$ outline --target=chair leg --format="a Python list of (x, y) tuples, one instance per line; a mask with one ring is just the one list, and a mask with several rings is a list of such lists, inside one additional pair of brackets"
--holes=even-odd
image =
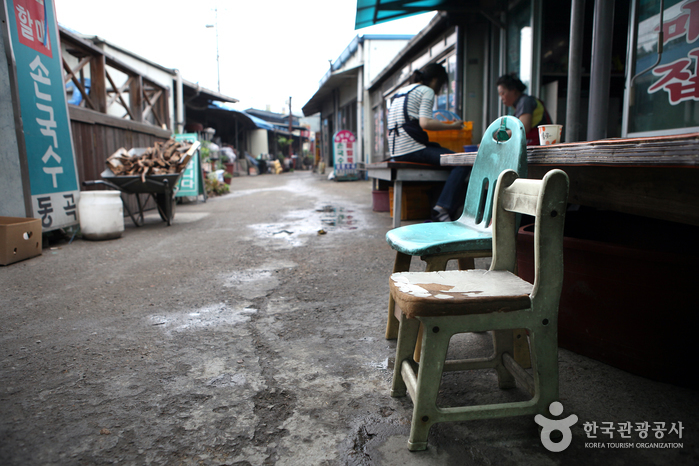
[(515, 388), (516, 384), (515, 378), (504, 365), (502, 359), (502, 354), (505, 353), (512, 355), (514, 345), (513, 332), (512, 330), (495, 330), (492, 332), (493, 336), (494, 349), (496, 356), (497, 366), (495, 367), (498, 378), (498, 385), (500, 389), (508, 389)]
[(435, 325), (428, 323), (422, 325), (425, 335), (421, 355), (422, 362), (419, 366), (418, 370), (413, 412), (410, 435), (408, 446), (410, 451), (426, 450), (429, 431), (433, 423), (440, 422), (436, 404), (438, 393), (451, 334)]
[[(446, 270), (448, 263), (451, 258), (447, 256), (429, 256), (421, 258), (426, 262), (426, 272), (442, 271)], [(419, 334), (418, 335), (414, 353), (413, 358), (416, 362), (420, 362), (421, 349), (422, 345), (422, 336), (423, 330), (421, 325)]]
[(458, 261), (459, 266), (459, 270), (464, 270), (475, 269), (475, 264), (474, 257), (466, 257), (464, 258), (459, 258)]
[(558, 343), (557, 340), (557, 322), (551, 322), (546, 327), (533, 330), (530, 336), (532, 352), (532, 363), (534, 370), (534, 381), (536, 390), (539, 394), (539, 401), (538, 403), (539, 413), (548, 416), (548, 406), (554, 401), (558, 401), (559, 393)]
[[(530, 350), (529, 343), (527, 339), (527, 333), (526, 329), (517, 329), (513, 331), (515, 341), (514, 351), (512, 354), (514, 359), (522, 368), (526, 369), (531, 368)], [(513, 273), (518, 274), (518, 267), (516, 263)]]
[[(385, 334), (385, 338), (390, 340), (398, 338), (398, 332), (399, 324), (394, 314), (395, 310), (395, 302), (392, 296), (389, 295), (388, 316)], [(400, 252), (396, 252), (396, 258), (394, 264), (393, 273), (409, 271), (412, 256)]]
[(531, 368), (530, 350), (527, 338), (527, 333), (526, 329), (517, 329), (513, 331), (514, 341), (513, 359), (523, 368), (526, 369)]
[(391, 393), (391, 397), (403, 397), (406, 393), (406, 386), (402, 376), (401, 370), (403, 361), (410, 358), (413, 352), (420, 322), (416, 319), (407, 319), (405, 315), (401, 314), (394, 366), (394, 372)]

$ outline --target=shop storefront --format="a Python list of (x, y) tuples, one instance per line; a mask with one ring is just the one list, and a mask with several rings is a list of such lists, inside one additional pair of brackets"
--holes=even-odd
[[(543, 0), (525, 0), (500, 3), (488, 10), (473, 2), (461, 2), (460, 6), (439, 13), (376, 78), (369, 87), (371, 108), (370, 162), (380, 162), (388, 157), (386, 110), (392, 95), (408, 82), (411, 73), (431, 62), (442, 63), (449, 72), (450, 81), (437, 100), (435, 109), (450, 109), (467, 121), (473, 121), (473, 142), (478, 143), (485, 127), (496, 118), (510, 110), (502, 106), (495, 87), (498, 76), (514, 72), (526, 83), (528, 93), (544, 100), (554, 122), (564, 126), (564, 141), (581, 143), (560, 145), (553, 149), (530, 149), (530, 164), (545, 163), (585, 174), (585, 180), (603, 176), (619, 179), (614, 193), (602, 197), (588, 189), (582, 178), (571, 190), (578, 204), (695, 225), (699, 225), (699, 220), (692, 212), (699, 210), (699, 195), (693, 187), (699, 179), (699, 140), (696, 134), (699, 130), (697, 63), (699, 55), (699, 0), (581, 2), (576, 0), (566, 3)], [(661, 19), (663, 48), (657, 53)]]
[[(378, 166), (388, 156), (386, 106), (395, 90), (406, 84), (411, 72), (430, 62), (444, 63), (453, 80), (436, 105), (452, 105), (462, 119), (473, 121), (474, 144), (490, 122), (507, 112), (498, 99), (494, 84), (501, 74), (516, 73), (527, 86), (527, 93), (543, 99), (555, 123), (565, 126), (564, 144), (528, 148), (528, 177), (539, 178), (555, 167), (568, 173), (570, 184), (567, 241), (577, 249), (566, 250), (566, 278), (559, 313), (559, 345), (641, 375), (676, 382), (683, 379), (685, 366), (697, 353), (686, 324), (697, 322), (691, 307), (689, 275), (699, 255), (695, 239), (699, 229), (699, 0), (636, 0), (556, 2), (552, 0), (531, 0), (500, 2), (433, 1), (432, 8), (443, 10), (370, 85), (372, 112), (372, 149), (370, 160)], [(476, 154), (456, 155), (442, 158), (442, 165), (472, 165)], [(357, 18), (382, 18), (382, 0), (377, 1), (357, 14)], [(659, 310), (669, 325), (649, 324)], [(406, 2), (391, 2), (392, 18)], [(630, 259), (629, 249), (642, 258), (637, 265)], [(611, 262), (623, 269), (609, 273)], [(439, 53), (431, 54), (435, 47), (444, 47)], [(581, 275), (580, 265), (590, 266)], [(416, 13), (406, 7), (405, 15)]]

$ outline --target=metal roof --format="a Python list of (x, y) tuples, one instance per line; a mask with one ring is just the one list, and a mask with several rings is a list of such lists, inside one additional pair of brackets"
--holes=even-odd
[(251, 123), (255, 125), (258, 129), (274, 130), (275, 128), (273, 125), (253, 115), (248, 114), (244, 111), (238, 110), (230, 106), (223, 102), (213, 101), (215, 102), (211, 102), (210, 108), (214, 109), (223, 110), (234, 113), (240, 115)]
[(203, 87), (197, 83), (193, 83), (184, 79), (182, 80), (184, 99), (186, 103), (196, 99), (200, 100), (202, 102), (207, 101), (213, 101), (230, 102), (235, 103), (240, 101), (237, 99)]
[(305, 116), (309, 116), (321, 111), (323, 101), (331, 94), (334, 89), (342, 86), (349, 79), (357, 79), (359, 70), (363, 65), (358, 66), (344, 71), (332, 73), (321, 85), (318, 90), (310, 100), (304, 105), (302, 109)]
[[(245, 110), (246, 113), (257, 117), (277, 127), (288, 130), (289, 114), (282, 114), (269, 111), (250, 108)], [(306, 130), (307, 128), (299, 124), (299, 117), (294, 115), (292, 119), (292, 125), (293, 129)]]
[(450, 10), (454, 11), (463, 7), (466, 2), (463, 0), (357, 0), (357, 10), (355, 24), (355, 29), (359, 29), (377, 24), (436, 10)]

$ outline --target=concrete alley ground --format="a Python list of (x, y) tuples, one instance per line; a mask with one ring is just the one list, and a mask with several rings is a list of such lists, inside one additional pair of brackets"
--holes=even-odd
[[(372, 212), (370, 181), (336, 182), (308, 171), (283, 174), (234, 178), (230, 195), (178, 206), (173, 226), (169, 227), (152, 211), (141, 229), (128, 224), (122, 238), (105, 242), (59, 241), (38, 257), (0, 268), (0, 464), (5, 465), (163, 465), (476, 465), (699, 464), (699, 397), (696, 391), (638, 377), (565, 350), (560, 351), (560, 393), (565, 415), (577, 414), (571, 446), (559, 454), (544, 449), (532, 417), (438, 424), (432, 428), (427, 452), (409, 453), (407, 445), (412, 405), (410, 399), (389, 397), (395, 342), (384, 339), (388, 284), (394, 254), (383, 238), (392, 223), (388, 213)], [(475, 374), (450, 374), (443, 379), (443, 399), (482, 401), (523, 399), (521, 390), (499, 391), (494, 373), (479, 371)], [(469, 334), (457, 341), (457, 349), (486, 355), (490, 349), (489, 334)], [(594, 422), (601, 428), (613, 423), (614, 428), (589, 439), (582, 424)], [(644, 439), (634, 426), (647, 421), (652, 429)], [(624, 439), (617, 426), (629, 421), (634, 427)], [(662, 439), (652, 430), (659, 421), (666, 424)], [(644, 448), (650, 442), (663, 442), (671, 448)]]

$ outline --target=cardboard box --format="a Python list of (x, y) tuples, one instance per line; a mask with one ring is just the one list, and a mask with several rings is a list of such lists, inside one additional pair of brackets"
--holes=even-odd
[(42, 254), (42, 228), (40, 219), (13, 217), (0, 217), (0, 265), (7, 265)]
[[(429, 219), (431, 215), (431, 209), (441, 190), (443, 183), (422, 183), (408, 184), (404, 183), (402, 191), (401, 208), (401, 220), (416, 220)], [(390, 217), (394, 216), (393, 207), (393, 187), (391, 186), (388, 194)]]

